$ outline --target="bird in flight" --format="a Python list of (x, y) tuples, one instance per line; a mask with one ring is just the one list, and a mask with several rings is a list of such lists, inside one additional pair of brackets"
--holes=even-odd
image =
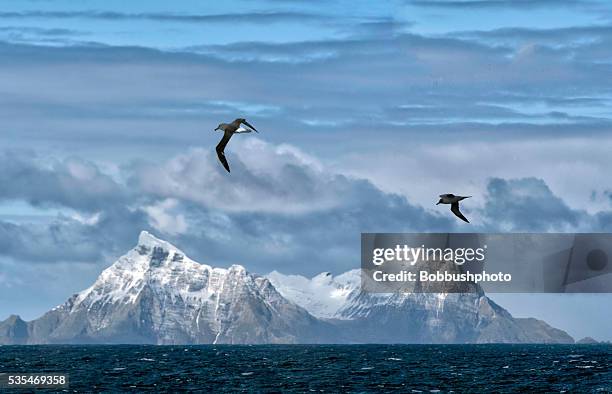
[(469, 223), (469, 220), (460, 212), (459, 205), (459, 201), (472, 197), (470, 196), (456, 196), (453, 194), (443, 194), (439, 195), (440, 199), (436, 205), (441, 204), (451, 204), (451, 210), (457, 217), (466, 222)]
[(230, 168), (227, 160), (224, 153), (225, 148), (231, 138), (233, 134), (248, 133), (253, 131), (258, 132), (255, 127), (248, 123), (246, 119), (240, 118), (236, 118), (233, 122), (229, 123), (222, 123), (218, 125), (215, 131), (220, 130), (224, 132), (224, 134), (218, 145), (216, 146), (216, 150), (219, 160), (225, 169), (230, 173)]

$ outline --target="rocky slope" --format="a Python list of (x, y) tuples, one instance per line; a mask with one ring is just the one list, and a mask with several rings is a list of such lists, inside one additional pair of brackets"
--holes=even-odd
[(297, 275), (284, 275), (274, 271), (267, 276), (283, 296), (301, 306), (317, 317), (328, 321), (337, 326), (344, 342), (409, 343), (573, 343), (573, 338), (563, 331), (551, 327), (542, 321), (534, 319), (517, 319), (483, 294), (482, 290), (471, 293), (414, 293), (399, 294), (367, 293), (360, 291), (360, 270), (353, 270), (335, 277), (326, 272), (310, 279)]

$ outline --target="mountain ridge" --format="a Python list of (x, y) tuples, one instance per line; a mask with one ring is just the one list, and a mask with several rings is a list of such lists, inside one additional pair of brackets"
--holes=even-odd
[(299, 275), (285, 275), (275, 271), (263, 276), (251, 273), (241, 264), (220, 269), (193, 261), (175, 246), (144, 231), (139, 236), (137, 245), (103, 271), (92, 285), (36, 319), (26, 322), (14, 314), (0, 323), (0, 344), (95, 343), (211, 344), (274, 343), (505, 343), (519, 342), (574, 343), (573, 339), (566, 333), (535, 319), (515, 319), (508, 312), (481, 293), (451, 294), (420, 293), (396, 294), (370, 294), (361, 291), (359, 270), (352, 270), (336, 276), (325, 272), (308, 279)]

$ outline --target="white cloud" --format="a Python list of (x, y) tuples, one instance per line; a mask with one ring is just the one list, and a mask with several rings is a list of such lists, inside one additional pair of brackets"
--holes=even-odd
[(82, 214), (78, 212), (74, 212), (69, 216), (73, 219), (79, 222), (79, 223), (91, 226), (97, 225), (101, 217), (101, 213), (99, 212), (90, 215)]
[(175, 235), (185, 234), (188, 230), (187, 220), (183, 214), (172, 212), (177, 208), (178, 202), (176, 199), (166, 199), (152, 205), (146, 206), (142, 209), (149, 215), (149, 223), (156, 229), (166, 234)]
[(344, 204), (351, 185), (348, 179), (339, 174), (326, 172), (318, 161), (294, 147), (285, 144), (278, 146), (255, 139), (240, 141), (241, 136), (236, 136), (231, 140), (226, 153), (232, 171), (229, 175), (221, 166), (213, 150), (193, 149), (187, 153), (178, 155), (164, 163), (142, 165), (137, 168), (135, 179), (139, 188), (149, 194), (163, 198), (173, 198), (193, 202), (210, 209), (217, 209), (228, 212), (248, 212), (295, 213), (299, 214), (330, 209)]

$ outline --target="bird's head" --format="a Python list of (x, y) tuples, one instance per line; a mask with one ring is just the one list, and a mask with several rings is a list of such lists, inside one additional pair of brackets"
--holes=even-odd
[(443, 203), (443, 198), (442, 200), (441, 197), (436, 205), (438, 205), (442, 203)]

